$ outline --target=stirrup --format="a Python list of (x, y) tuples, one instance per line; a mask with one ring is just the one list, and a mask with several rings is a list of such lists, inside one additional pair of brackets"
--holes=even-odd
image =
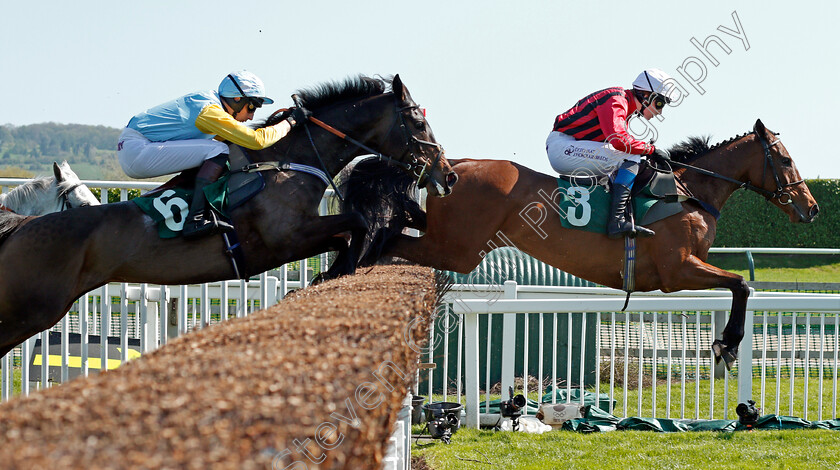
[(202, 213), (197, 214), (186, 221), (183, 228), (182, 234), (185, 239), (190, 239), (199, 238), (208, 235), (219, 233), (228, 233), (234, 231), (234, 227), (230, 224), (224, 221), (220, 220), (211, 209)]
[(645, 238), (655, 236), (655, 232), (652, 230), (642, 226), (636, 225), (634, 227), (635, 236), (642, 238)]

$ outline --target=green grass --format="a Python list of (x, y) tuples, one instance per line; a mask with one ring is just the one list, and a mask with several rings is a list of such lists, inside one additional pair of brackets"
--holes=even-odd
[(502, 468), (509, 469), (538, 470), (571, 468), (580, 469), (611, 469), (624, 470), (629, 468), (666, 469), (724, 468), (729, 469), (800, 469), (837, 468), (840, 464), (840, 433), (834, 431), (812, 430), (764, 431), (725, 433), (698, 432), (665, 434), (636, 431), (618, 431), (606, 433), (582, 434), (565, 431), (553, 431), (541, 435), (461, 429), (455, 433), (449, 445), (436, 441), (424, 446), (413, 445), (412, 455), (422, 457), (433, 470)]
[[(723, 468), (781, 468), (790, 469), (837, 468), (840, 464), (840, 455), (834, 449), (840, 448), (840, 432), (818, 430), (762, 431), (727, 433), (694, 432), (665, 434), (635, 431), (618, 431), (601, 434), (582, 434), (566, 431), (554, 431), (539, 435), (487, 431), (462, 428), (454, 435), (450, 446), (439, 441), (413, 446), (411, 455), (423, 458), (428, 466), (433, 470), (502, 468), (521, 469), (590, 468), (594, 469), (661, 468), (709, 468), (715, 466)], [(807, 415), (805, 409), (805, 380), (801, 377), (794, 379), (793, 410), (789, 407), (789, 377), (780, 380), (781, 389), (779, 414), (799, 417), (814, 421), (818, 420), (819, 379), (809, 378)], [(709, 419), (711, 380), (700, 380), (700, 402), (695, 400), (696, 382), (686, 380), (686, 399), (684, 415), (685, 419)], [(724, 379), (716, 379), (714, 385), (714, 419), (724, 419), (724, 393), (728, 389), (727, 419), (737, 419), (737, 379), (731, 375), (726, 388)], [(627, 390), (628, 416), (653, 416), (653, 388), (646, 382), (641, 392), (643, 406), (638, 410), (639, 390)], [(766, 379), (765, 403), (760, 402), (760, 378), (753, 378), (753, 398), (761, 408), (761, 414), (775, 414), (775, 377)], [(833, 383), (830, 379), (823, 379), (822, 420), (832, 419), (834, 415)], [(656, 417), (666, 417), (667, 384), (659, 380), (656, 387)], [(680, 383), (672, 383), (671, 419), (681, 418)], [(623, 418), (623, 391), (617, 387), (613, 396), (617, 401), (614, 414)], [(600, 393), (609, 393), (608, 384), (601, 384)], [(433, 395), (432, 401), (443, 400), (442, 395)], [(422, 432), (422, 426), (414, 426), (414, 433)], [(699, 414), (695, 416), (695, 403), (699, 403)], [(447, 401), (457, 401), (450, 395)], [(491, 400), (500, 396), (490, 394)], [(486, 399), (482, 392), (480, 400)]]
[[(755, 267), (755, 280), (768, 282), (840, 282), (840, 256), (832, 255), (753, 255)], [(741, 275), (749, 280), (749, 269), (746, 254), (709, 254), (708, 262), (716, 266)]]

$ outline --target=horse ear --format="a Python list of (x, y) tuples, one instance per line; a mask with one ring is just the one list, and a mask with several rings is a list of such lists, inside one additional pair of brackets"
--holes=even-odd
[(764, 125), (760, 119), (757, 119), (757, 120), (754, 126), (754, 130), (757, 134), (764, 135), (766, 131), (766, 129)]
[(58, 182), (62, 182), (63, 180), (63, 175), (59, 166), (57, 162), (53, 162), (53, 169), (56, 181)]
[(392, 80), (392, 88), (395, 95), (397, 99), (401, 102), (406, 102), (407, 100), (408, 93), (399, 76), (397, 73)]

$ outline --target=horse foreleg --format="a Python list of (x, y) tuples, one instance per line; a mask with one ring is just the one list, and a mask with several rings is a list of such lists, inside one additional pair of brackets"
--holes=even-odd
[(746, 310), (749, 287), (742, 276), (726, 271), (706, 263), (694, 256), (690, 256), (675, 276), (672, 275), (668, 281), (663, 281), (663, 291), (672, 291), (688, 289), (726, 288), (732, 292), (731, 314), (724, 329), (720, 340), (715, 339), (712, 345), (712, 349), (716, 362), (723, 360), (728, 370), (737, 359), (739, 345), (744, 336)]
[[(313, 284), (336, 278), (343, 275), (353, 274), (356, 269), (356, 265), (368, 228), (367, 223), (360, 213), (353, 213), (321, 217), (321, 233), (329, 233), (333, 235), (326, 241), (322, 251), (338, 250), (338, 253), (335, 260), (328, 270), (321, 273), (313, 280)], [(345, 242), (344, 234), (350, 231), (350, 241), (349, 245)]]

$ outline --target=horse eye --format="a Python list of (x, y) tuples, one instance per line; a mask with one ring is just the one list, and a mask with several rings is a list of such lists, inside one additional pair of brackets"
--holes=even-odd
[(415, 121), (415, 126), (418, 128), (416, 129), (423, 130), (424, 128), (424, 121), (418, 120), (419, 121)]
[(787, 157), (782, 157), (781, 160), (782, 165), (788, 167), (790, 167), (792, 163), (792, 162), (791, 158)]

